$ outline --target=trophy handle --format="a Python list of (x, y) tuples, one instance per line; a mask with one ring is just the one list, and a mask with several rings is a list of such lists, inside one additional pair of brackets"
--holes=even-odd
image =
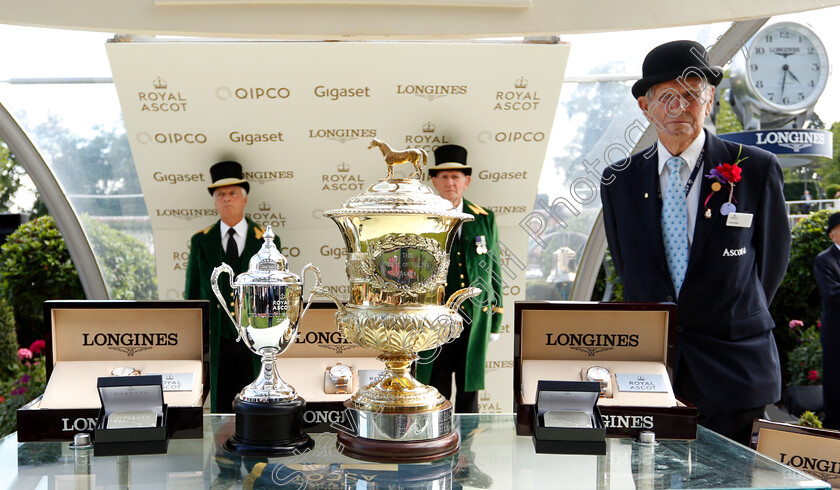
[(341, 302), (337, 296), (333, 294), (323, 287), (314, 287), (311, 292), (315, 295), (322, 296), (330, 299), (337, 305), (338, 309), (341, 314), (347, 313), (345, 305)]
[(482, 290), (479, 288), (471, 286), (455, 291), (446, 302), (446, 306), (452, 310), (457, 311), (462, 303), (466, 300), (482, 294)]
[(314, 294), (314, 289), (320, 287), (321, 282), (321, 278), (320, 271), (317, 267), (310, 263), (308, 263), (302, 270), (300, 277), (301, 277), (301, 286), (302, 290), (305, 290), (304, 284), (305, 282), (305, 274), (307, 270), (313, 271), (315, 275), (315, 285), (311, 291), (305, 307), (301, 317), (303, 317), (306, 313), (311, 304), (311, 301)]
[(232, 289), (235, 288), (233, 279), (235, 274), (231, 267), (227, 263), (223, 263), (214, 269), (211, 276), (211, 287), (215, 295), (226, 313), (229, 317), (236, 328), (238, 335), (236, 341), (240, 341), (242, 338), (242, 334), (236, 320), (235, 320), (228, 307), (225, 299), (222, 294), (218, 285), (218, 278), (222, 273), (227, 272), (229, 276), (230, 285)]

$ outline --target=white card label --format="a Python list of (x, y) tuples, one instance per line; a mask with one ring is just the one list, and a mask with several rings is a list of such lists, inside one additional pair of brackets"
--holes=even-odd
[(616, 373), (617, 386), (619, 391), (624, 392), (668, 393), (668, 385), (662, 375), (658, 374), (638, 374)]
[(753, 217), (753, 213), (740, 213), (735, 212), (727, 214), (726, 226), (749, 228), (751, 225)]
[(193, 388), (193, 381), (194, 373), (153, 373), (156, 374), (160, 374), (162, 378), (162, 387), (164, 392), (171, 391), (191, 391)]

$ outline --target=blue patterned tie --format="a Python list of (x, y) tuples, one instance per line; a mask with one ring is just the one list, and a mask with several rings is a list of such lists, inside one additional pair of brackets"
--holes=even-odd
[(662, 224), (667, 264), (675, 290), (679, 294), (686, 272), (688, 260), (687, 204), (684, 189), (684, 184), (680, 176), (680, 169), (686, 162), (680, 157), (672, 157), (666, 162), (670, 170), (667, 186), (663, 199), (662, 218)]

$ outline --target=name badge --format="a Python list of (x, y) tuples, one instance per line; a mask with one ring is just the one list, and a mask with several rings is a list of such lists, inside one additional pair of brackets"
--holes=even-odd
[(752, 213), (740, 213), (734, 212), (727, 215), (726, 226), (748, 228), (751, 226), (753, 215)]
[(616, 378), (618, 390), (622, 392), (667, 393), (669, 388), (661, 374), (638, 374), (616, 373)]

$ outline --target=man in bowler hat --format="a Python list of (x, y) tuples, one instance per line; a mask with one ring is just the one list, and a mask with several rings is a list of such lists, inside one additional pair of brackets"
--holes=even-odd
[(498, 232), (493, 211), (478, 206), (463, 198), (463, 194), (470, 184), (472, 167), (467, 165), (467, 151), (462, 145), (440, 145), (434, 152), (436, 165), (428, 170), (433, 184), (440, 196), (450, 201), (456, 210), (474, 216), (474, 221), (463, 223), (450, 251), (450, 262), (445, 290), (447, 299), (455, 291), (471, 285), (480, 287), (483, 291), (481, 295), (461, 305), (461, 315), (464, 319), (464, 329), (459, 338), (441, 347), (439, 352), (425, 351), (417, 363), (417, 376), (420, 381), (435, 387), (447, 399), (451, 398), (453, 372), (457, 391), (454, 406), (455, 411), (461, 413), (478, 413), (478, 390), (484, 389), (485, 362), (488, 344), (499, 338), (502, 315), (502, 294), (501, 269), (499, 261)]
[(783, 176), (776, 156), (763, 150), (724, 141), (702, 128), (712, 106), (714, 92), (723, 75), (723, 68), (710, 65), (705, 48), (694, 41), (673, 41), (654, 48), (643, 61), (643, 77), (632, 86), (632, 95), (659, 136), (656, 144), (624, 160), (611, 164), (603, 173), (601, 188), (604, 223), (610, 253), (625, 287), (626, 302), (677, 302), (676, 345), (673, 376), (675, 393), (699, 408), (699, 424), (747, 445), (753, 419), (764, 415), (765, 406), (780, 399), (780, 364), (772, 330), (774, 326), (768, 307), (785, 273), (789, 257), (791, 238), (782, 190)]
[[(192, 236), (186, 275), (185, 298), (210, 300), (210, 365), (211, 411), (215, 413), (231, 413), (233, 399), (240, 390), (255, 379), (260, 365), (259, 358), (250, 351), (243, 342), (235, 342), (239, 334), (223, 309), (233, 310), (233, 293), (227, 280), (218, 282), (223, 296), (230, 299), (230, 304), (221, 305), (212, 290), (210, 280), (213, 269), (225, 262), (238, 274), (247, 271), (250, 258), (258, 252), (263, 242), (264, 229), (256, 223), (244, 217), (244, 211), (248, 200), (249, 184), (244, 178), (241, 164), (234, 161), (222, 161), (211, 166), (210, 171), (212, 183), (207, 188), (213, 199), (220, 218), (217, 222)], [(280, 248), (279, 238), (275, 236), (275, 245)]]
[(825, 418), (822, 425), (826, 428), (840, 429), (840, 227), (840, 213), (833, 213), (829, 218), (827, 232), (833, 243), (829, 248), (819, 254), (815, 259), (814, 270), (822, 301), (822, 309), (820, 333), (823, 355), (822, 375), (824, 407)]

